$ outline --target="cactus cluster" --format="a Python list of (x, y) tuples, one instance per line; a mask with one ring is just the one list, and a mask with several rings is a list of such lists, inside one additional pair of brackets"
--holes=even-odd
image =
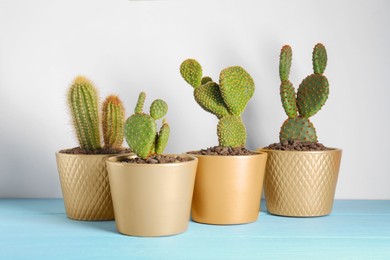
[(309, 118), (317, 113), (325, 103), (329, 94), (329, 84), (327, 79), (323, 74), (327, 64), (327, 53), (324, 45), (320, 43), (315, 45), (312, 56), (313, 67), (314, 73), (306, 77), (299, 86), (297, 93), (296, 93), (292, 83), (289, 80), (289, 76), (292, 59), (292, 50), (290, 46), (286, 45), (282, 47), (280, 55), (279, 68), (279, 74), (281, 82), (280, 89), (281, 101), (288, 118), (282, 125), (279, 136), (280, 142), (291, 140), (297, 140), (303, 142), (317, 142), (317, 135), (314, 127)]
[(219, 84), (215, 82), (208, 76), (203, 77), (202, 67), (195, 59), (187, 59), (180, 65), (180, 72), (185, 81), (191, 85), (194, 89), (194, 96), (197, 103), (205, 110), (215, 115), (219, 120), (217, 131), (219, 143), (220, 146), (237, 147), (246, 145), (246, 130), (241, 118), (241, 116), (254, 92), (255, 88), (254, 82), (251, 76), (241, 66), (234, 66), (223, 69), (220, 73)]
[(138, 97), (138, 101), (135, 108), (135, 113), (126, 120), (124, 134), (127, 142), (132, 151), (142, 158), (145, 159), (154, 154), (162, 154), (167, 144), (169, 136), (170, 130), (169, 126), (165, 120), (163, 120), (160, 130), (157, 132), (156, 120), (163, 118), (167, 114), (168, 106), (165, 101), (158, 99), (153, 101), (150, 107), (150, 115), (143, 112), (143, 108), (146, 96), (145, 92), (141, 92)]
[[(101, 142), (99, 108), (99, 100), (96, 88), (90, 80), (82, 76), (78, 76), (74, 80), (69, 89), (68, 94), (68, 104), (71, 112), (72, 120), (76, 133), (80, 148), (88, 150), (96, 150), (102, 148)], [(106, 98), (102, 107), (102, 126), (104, 143), (104, 147), (108, 149), (120, 149), (123, 143), (124, 109), (122, 102), (117, 96), (111, 95)]]

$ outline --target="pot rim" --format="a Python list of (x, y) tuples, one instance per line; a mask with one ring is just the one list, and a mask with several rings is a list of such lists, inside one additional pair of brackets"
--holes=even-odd
[(183, 162), (166, 163), (160, 164), (144, 164), (128, 163), (124, 163), (120, 161), (117, 161), (117, 159), (125, 157), (125, 158), (132, 157), (136, 157), (138, 156), (134, 153), (130, 154), (125, 154), (113, 156), (107, 159), (106, 163), (119, 166), (126, 167), (130, 167), (128, 166), (135, 167), (171, 167), (179, 165), (183, 165), (189, 163), (197, 162), (199, 160), (195, 157), (190, 155), (180, 154), (164, 154), (162, 155), (171, 156), (183, 156), (192, 158), (192, 160)]
[(286, 150), (277, 150), (262, 148), (258, 148), (257, 151), (263, 151), (267, 153), (269, 152), (280, 153), (301, 153), (310, 154), (321, 153), (325, 153), (342, 152), (342, 149), (340, 148), (328, 147), (327, 146), (328, 150), (309, 151), (304, 151)]

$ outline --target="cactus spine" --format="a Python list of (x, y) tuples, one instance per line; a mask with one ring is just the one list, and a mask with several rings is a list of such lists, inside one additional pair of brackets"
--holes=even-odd
[(226, 146), (235, 147), (244, 146), (246, 142), (246, 130), (241, 118), (241, 115), (245, 109), (254, 92), (255, 88), (254, 82), (252, 78), (242, 67), (236, 66), (226, 68), (221, 71), (219, 79), (219, 84), (215, 82), (208, 76), (202, 77), (202, 67), (195, 59), (188, 59), (183, 61), (180, 67), (180, 72), (185, 81), (194, 87), (194, 97), (197, 103), (205, 110), (215, 115), (219, 120), (217, 128), (217, 133), (220, 146)]
[[(80, 148), (88, 150), (94, 150), (101, 149), (100, 123), (99, 112), (98, 113), (99, 100), (97, 90), (90, 80), (82, 76), (79, 76), (75, 78), (68, 91), (68, 104), (71, 112), (72, 120), (76, 133)], [(123, 142), (124, 107), (118, 96), (108, 96), (102, 106), (102, 123), (104, 143), (104, 147), (110, 149), (120, 149)]]
[(158, 99), (153, 102), (150, 107), (150, 115), (144, 113), (143, 108), (146, 95), (143, 91), (139, 95), (137, 104), (135, 109), (135, 113), (126, 120), (124, 134), (129, 147), (140, 157), (145, 159), (156, 153), (159, 154), (163, 153), (168, 141), (170, 130), (169, 126), (164, 118), (160, 131), (157, 132), (156, 120), (162, 118), (167, 114), (168, 106), (165, 101)]
[(314, 73), (306, 77), (299, 86), (297, 93), (296, 93), (292, 83), (289, 80), (289, 76), (292, 58), (292, 50), (290, 46), (286, 45), (281, 49), (279, 64), (279, 74), (281, 81), (280, 92), (282, 104), (288, 118), (282, 125), (279, 136), (280, 142), (291, 140), (298, 140), (304, 142), (317, 142), (317, 135), (314, 127), (309, 118), (317, 113), (325, 103), (329, 94), (329, 84), (327, 79), (323, 74), (327, 64), (327, 53), (324, 45), (318, 43), (314, 48), (312, 58)]
[(122, 103), (118, 96), (110, 95), (105, 100), (102, 107), (102, 122), (103, 136), (104, 144), (106, 148), (112, 148), (117, 149), (121, 148), (124, 138), (123, 134), (124, 128), (124, 108)]

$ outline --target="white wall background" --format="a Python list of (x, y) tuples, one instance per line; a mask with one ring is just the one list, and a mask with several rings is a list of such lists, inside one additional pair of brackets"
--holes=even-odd
[(138, 93), (143, 90), (148, 93), (147, 104), (156, 98), (165, 99), (169, 105), (168, 119), (171, 125), (172, 133), (166, 152), (182, 152), (217, 145), (216, 118), (202, 110), (194, 101), (191, 87), (182, 80), (178, 69), (181, 62), (188, 57), (196, 58), (202, 65), (205, 73), (217, 79), (221, 69), (233, 65), (241, 65), (252, 75), (256, 83), (256, 91), (244, 115), (248, 133), (247, 147), (254, 149), (277, 141), (280, 126), (286, 117), (281, 105), (279, 95), (278, 58), (280, 47), (288, 42), (294, 51), (291, 78), (296, 87), (305, 76), (311, 73), (311, 51), (315, 43), (322, 42), (327, 46), (329, 63), (325, 73), (330, 83), (330, 96), (322, 111), (312, 118), (321, 142), (328, 146), (339, 147), (344, 151), (336, 197), (340, 199), (390, 199), (390, 177), (389, 162), (390, 132), (389, 113), (390, 87), (389, 82), (390, 62), (390, 2), (385, 0), (325, 1), (300, 0), (294, 1), (271, 1), (227, 0), (194, 1), (65, 0), (0, 0), (0, 197), (61, 197), (61, 193), (54, 154), (58, 149), (74, 147), (76, 143), (65, 101), (67, 87), (76, 75), (81, 74), (93, 80), (99, 89), (102, 98), (111, 93), (119, 94), (124, 102), (129, 116), (135, 104)]

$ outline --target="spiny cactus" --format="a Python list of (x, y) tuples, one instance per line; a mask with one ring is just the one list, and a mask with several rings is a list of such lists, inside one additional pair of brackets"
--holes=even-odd
[(241, 116), (254, 92), (255, 88), (254, 82), (251, 76), (242, 67), (236, 66), (226, 68), (221, 71), (219, 79), (219, 84), (215, 82), (208, 76), (202, 77), (202, 67), (195, 59), (188, 59), (183, 61), (180, 67), (180, 72), (185, 81), (194, 87), (194, 97), (197, 103), (205, 110), (217, 116), (220, 120), (217, 127), (217, 133), (220, 146), (224, 146), (235, 147), (244, 146), (246, 142), (246, 130), (241, 118)]
[(110, 148), (118, 149), (122, 147), (122, 145), (124, 138), (123, 134), (124, 128), (124, 108), (122, 103), (118, 96), (110, 95), (105, 100), (102, 107), (102, 120), (103, 138), (105, 147)]
[(323, 74), (327, 64), (327, 53), (324, 45), (317, 43), (314, 48), (312, 58), (314, 73), (306, 77), (299, 86), (297, 93), (296, 93), (292, 83), (289, 80), (289, 76), (292, 58), (292, 50), (290, 46), (286, 45), (281, 49), (279, 67), (279, 75), (281, 80), (280, 93), (283, 107), (286, 113), (289, 118), (282, 125), (279, 136), (280, 142), (288, 140), (298, 140), (304, 142), (317, 142), (317, 135), (314, 127), (309, 118), (317, 113), (325, 103), (329, 94), (329, 84), (327, 79)]
[[(68, 104), (70, 108), (73, 123), (79, 144), (82, 149), (91, 150), (101, 149), (100, 125), (99, 112), (98, 113), (99, 100), (97, 90), (91, 81), (82, 76), (78, 76), (74, 80), (69, 89), (68, 94)], [(120, 149), (123, 142), (124, 109), (121, 100), (116, 96), (109, 96), (105, 101), (102, 108), (102, 123), (104, 142), (104, 147), (110, 149)]]
[(135, 113), (126, 120), (124, 134), (129, 147), (140, 157), (145, 159), (156, 153), (159, 154), (163, 153), (168, 141), (170, 130), (169, 126), (164, 118), (161, 128), (157, 134), (157, 128), (155, 120), (159, 119), (165, 116), (169, 107), (164, 100), (158, 99), (153, 101), (150, 107), (150, 115), (143, 113), (143, 108), (146, 95), (143, 91), (139, 95), (137, 104), (135, 109)]
[(100, 149), (101, 147), (99, 125), (98, 102), (98, 98), (97, 91), (91, 81), (82, 76), (77, 76), (73, 82), (68, 92), (68, 102), (78, 140), (81, 148), (91, 150)]

